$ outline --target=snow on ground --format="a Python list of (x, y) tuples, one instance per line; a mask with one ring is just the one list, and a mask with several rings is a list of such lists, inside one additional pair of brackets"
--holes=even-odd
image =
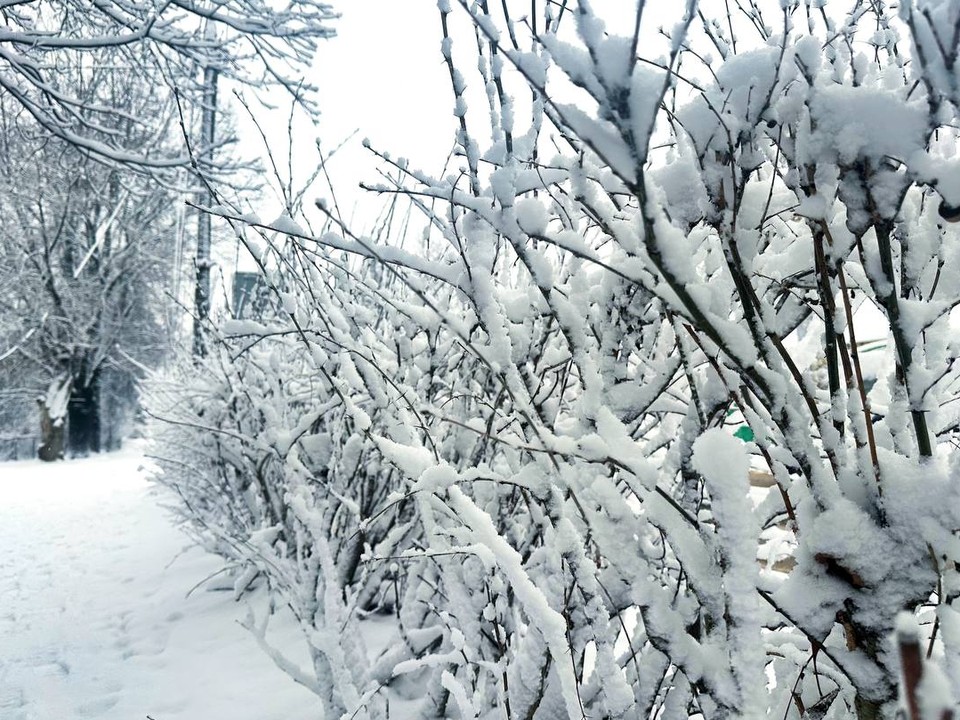
[[(237, 621), (246, 616), (246, 604), (234, 601), (231, 593), (192, 588), (222, 567), (221, 561), (191, 545), (162, 508), (164, 492), (150, 485), (138, 471), (141, 455), (134, 450), (53, 464), (31, 461), (0, 464), (0, 717), (4, 720), (146, 720), (300, 720), (317, 718), (320, 710), (314, 696), (278, 670)], [(274, 622), (270, 641), (303, 666), (308, 662), (293, 625), (281, 617)]]

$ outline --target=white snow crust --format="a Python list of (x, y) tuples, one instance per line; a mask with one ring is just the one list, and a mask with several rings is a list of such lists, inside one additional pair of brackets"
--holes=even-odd
[[(240, 624), (249, 601), (235, 602), (222, 575), (190, 590), (223, 567), (221, 560), (197, 548), (173, 525), (162, 505), (171, 499), (150, 485), (138, 469), (143, 457), (135, 450), (52, 464), (30, 461), (0, 464), (0, 661), (0, 717), (4, 720), (141, 720), (148, 715), (156, 720), (315, 720), (319, 710), (315, 697), (279, 670)], [(281, 615), (271, 621), (269, 642), (303, 665), (307, 660), (292, 620)]]

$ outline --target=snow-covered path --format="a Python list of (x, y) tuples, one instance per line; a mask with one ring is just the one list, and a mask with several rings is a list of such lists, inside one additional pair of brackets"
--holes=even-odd
[[(197, 549), (171, 524), (167, 512), (158, 505), (158, 494), (137, 471), (141, 456), (133, 451), (51, 465), (32, 462), (0, 464), (0, 717), (4, 720), (67, 720), (95, 718), (110, 720), (288, 720), (317, 719), (319, 710), (313, 696), (276, 669), (237, 620), (247, 613), (228, 593), (192, 588), (221, 567), (220, 560)], [(282, 624), (273, 641), (302, 662), (294, 629)]]

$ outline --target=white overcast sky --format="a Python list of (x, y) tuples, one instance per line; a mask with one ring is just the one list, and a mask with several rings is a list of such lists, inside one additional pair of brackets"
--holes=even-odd
[[(361, 180), (376, 182), (378, 162), (362, 146), (362, 139), (369, 138), (373, 146), (396, 157), (407, 157), (415, 167), (439, 175), (455, 138), (452, 96), (448, 74), (440, 53), (441, 31), (436, 0), (334, 0), (334, 8), (341, 16), (335, 23), (337, 36), (320, 44), (316, 61), (306, 80), (317, 87), (321, 116), (315, 124), (301, 122), (295, 126), (293, 160), (301, 180), (316, 166), (316, 154), (311, 149), (317, 137), (328, 152), (356, 130), (357, 134), (327, 163), (342, 211), (348, 215), (356, 202), (360, 201), (356, 229), (367, 229), (381, 204), (355, 188)], [(473, 37), (465, 13), (453, 2), (454, 56), (463, 58), (461, 69), (469, 85), (476, 82)], [(608, 30), (626, 36), (632, 31), (631, 20), (636, 3), (632, 0), (594, 0), (592, 7), (608, 20)], [(265, 123), (285, 156), (286, 117), (277, 111)], [(651, 28), (665, 15), (666, 6), (648, 2), (644, 25)], [(244, 132), (244, 144), (260, 142), (255, 133)], [(319, 185), (308, 202), (319, 195), (329, 198), (329, 191)], [(478, 106), (474, 111), (479, 119), (486, 111)], [(682, 2), (665, 4), (682, 11)], [(273, 204), (263, 214), (279, 209)]]
[(373, 146), (397, 156), (409, 157), (418, 166), (430, 172), (440, 172), (454, 137), (451, 96), (449, 82), (440, 52), (440, 22), (435, 0), (351, 0), (334, 5), (342, 17), (336, 22), (337, 36), (322, 44), (318, 54), (313, 81), (318, 86), (321, 111), (317, 132), (328, 151), (355, 130), (360, 131), (329, 165), (334, 181), (339, 186), (356, 186), (360, 179), (375, 179), (376, 164), (360, 143), (368, 136)]
[[(321, 43), (313, 67), (304, 79), (318, 88), (317, 98), (321, 114), (314, 124), (301, 119), (295, 124), (293, 163), (300, 182), (315, 169), (318, 157), (313, 147), (318, 138), (325, 152), (329, 152), (355, 133), (327, 164), (342, 210), (347, 214), (359, 199), (367, 213), (375, 213), (381, 204), (356, 189), (361, 180), (376, 182), (378, 162), (362, 145), (363, 138), (369, 138), (373, 146), (394, 156), (409, 157), (417, 167), (439, 174), (454, 139), (451, 92), (440, 52), (440, 22), (435, 0), (342, 0), (334, 5), (341, 16), (334, 24), (338, 35)], [(281, 98), (282, 110), (260, 115), (285, 164), (288, 100)], [(249, 152), (261, 144), (258, 133), (241, 121), (241, 137)], [(309, 205), (319, 194), (328, 200), (330, 193), (323, 182), (310, 196)], [(264, 213), (277, 211), (279, 206), (270, 202)]]

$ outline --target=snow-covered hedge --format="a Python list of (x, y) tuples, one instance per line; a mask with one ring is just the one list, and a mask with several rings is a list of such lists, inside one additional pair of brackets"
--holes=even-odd
[[(960, 691), (957, 598), (958, 466), (957, 340), (950, 314), (960, 301), (960, 166), (955, 159), (960, 6), (934, 1), (903, 4), (897, 16), (879, 4), (857, 4), (849, 15), (790, 3), (738, 5), (737, 16), (712, 18), (691, 3), (667, 34), (663, 58), (643, 54), (653, 35), (638, 9), (634, 36), (606, 27), (586, 2), (519, 23), (479, 2), (456, 10), (473, 22), (478, 42), (462, 47), (447, 35), (455, 10), (440, 2), (463, 169), (438, 179), (383, 155), (397, 183), (379, 190), (408, 197), (429, 225), (422, 248), (360, 237), (343, 228), (314, 237), (285, 220), (271, 272), (284, 311), (263, 324), (232, 323), (217, 355), (190, 374), (189, 435), (206, 428), (187, 471), (165, 476), (183, 492), (185, 512), (234, 558), (257, 567), (299, 615), (315, 652), (315, 686), (331, 717), (385, 717), (396, 691), (423, 699), (417, 717), (891, 717), (900, 702), (911, 717), (947, 717)], [(402, 642), (389, 653), (365, 660), (356, 625), (369, 610), (394, 609)], [(789, 536), (796, 564), (788, 576), (757, 564), (759, 538), (774, 527)], [(887, 336), (879, 383), (860, 350), (867, 309)], [(477, 67), (491, 140), (482, 156), (463, 74)], [(519, 122), (517, 85), (534, 95), (528, 120)], [(750, 494), (751, 472), (772, 475), (772, 491)]]

